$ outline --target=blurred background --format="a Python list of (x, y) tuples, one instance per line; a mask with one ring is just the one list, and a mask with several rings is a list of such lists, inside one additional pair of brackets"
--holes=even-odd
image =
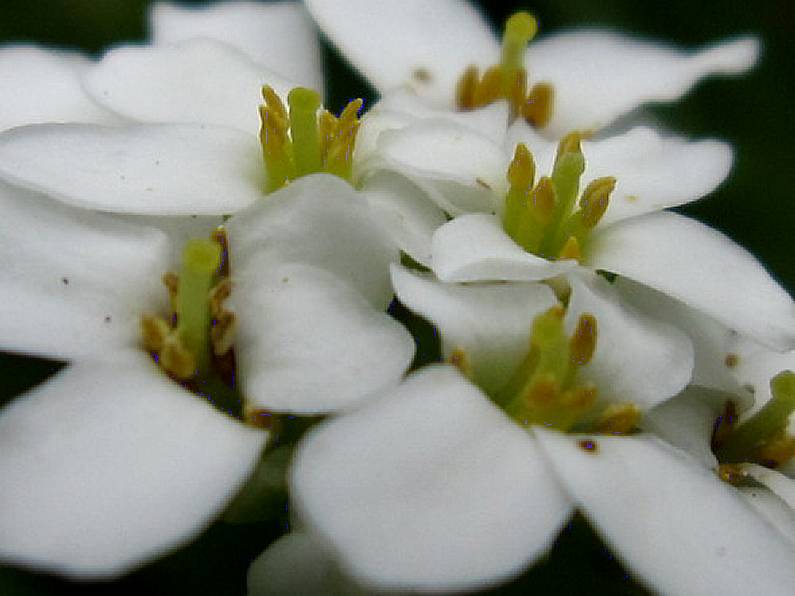
[[(651, 3), (625, 0), (538, 0), (532, 3), (511, 1), (478, 3), (497, 29), (514, 10), (528, 9), (540, 19), (541, 33), (576, 27), (603, 27), (692, 47), (743, 34), (757, 34), (763, 42), (763, 53), (759, 67), (746, 77), (710, 79), (698, 85), (684, 100), (671, 105), (650, 107), (652, 116), (679, 134), (695, 137), (720, 137), (735, 145), (736, 161), (732, 177), (712, 196), (680, 210), (724, 232), (755, 254), (791, 293), (795, 288), (795, 260), (792, 256), (795, 210), (793, 150), (789, 137), (795, 136), (795, 56), (791, 48), (795, 25), (795, 3), (786, 0), (703, 2), (672, 0)], [(282, 530), (283, 518), (272, 523), (241, 527), (216, 524), (197, 543), (118, 582), (106, 585), (81, 586), (7, 567), (0, 567), (0, 594), (55, 594), (160, 593), (244, 594), (244, 576), (248, 563)], [(29, 42), (80, 49), (98, 57), (108, 45), (146, 40), (147, 0), (3, 0), (0, 4), (0, 43)], [(642, 593), (605, 551), (582, 519), (577, 519), (567, 528), (549, 560), (498, 593), (572, 593), (584, 590), (582, 575), (588, 576), (589, 591), (600, 593)], [(58, 367), (57, 363), (4, 356), (0, 360), (0, 394), (5, 402)], [(329, 107), (339, 108), (348, 97), (359, 95), (372, 100), (376, 94), (327, 46), (324, 53), (329, 74)]]

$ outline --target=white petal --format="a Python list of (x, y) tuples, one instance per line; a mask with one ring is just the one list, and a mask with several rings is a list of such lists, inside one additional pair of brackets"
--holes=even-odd
[(248, 54), (250, 58), (272, 70), (305, 86), (322, 92), (323, 80), (318, 39), (312, 23), (302, 6), (296, 2), (278, 2), (266, 4), (242, 1), (234, 1), (209, 5), (200, 8), (183, 6), (162, 2), (155, 4), (150, 13), (151, 42), (158, 45), (171, 44), (196, 37), (206, 37), (224, 42)]
[(495, 212), (497, 208), (497, 197), (502, 197), (506, 191), (505, 174), (508, 163), (501, 145), (495, 143), (487, 137), (453, 123), (444, 121), (421, 121), (416, 124), (400, 130), (386, 130), (380, 134), (377, 147), (379, 157), (388, 167), (408, 177), (426, 191), (439, 206), (452, 215), (476, 211), (481, 212)]
[(431, 241), (434, 231), (446, 221), (444, 213), (430, 201), (423, 191), (406, 178), (394, 172), (382, 170), (369, 177), (362, 185), (362, 189), (371, 209), (375, 222), (394, 243), (399, 248), (419, 263), (429, 267), (431, 263)]
[(441, 334), (444, 358), (449, 358), (453, 350), (460, 349), (465, 352), (472, 366), (478, 385), (490, 392), (495, 392), (510, 379), (516, 368), (529, 351), (532, 323), (535, 317), (559, 302), (548, 285), (529, 283), (464, 285), (438, 282), (429, 277), (412, 274), (405, 268), (392, 266), (392, 280), (396, 294), (402, 303), (434, 324)]
[(110, 350), (138, 345), (140, 334), (140, 315), (146, 312), (159, 312), (167, 307), (167, 294), (159, 279), (167, 269), (172, 248), (164, 234), (154, 229), (131, 224), (103, 215), (72, 208), (31, 193), (0, 184), (0, 259), (4, 264), (0, 271), (0, 341), (3, 349), (60, 358), (102, 354)]
[(340, 178), (326, 174), (317, 174), (303, 177), (254, 205), (248, 210), (229, 220), (226, 225), (234, 261), (235, 275), (242, 275), (241, 271), (253, 266), (257, 272), (267, 273), (268, 267), (293, 262), (303, 263), (327, 270), (355, 288), (379, 310), (385, 309), (393, 297), (387, 265), (400, 259), (397, 249), (381, 232), (375, 222), (365, 197)]
[(113, 364), (94, 361), (75, 364), (39, 388), (9, 404), (0, 415), (0, 475), (0, 555), (5, 560), (85, 579), (115, 577), (192, 539), (207, 526), (238, 489), (252, 469), (267, 438), (267, 433), (244, 427), (167, 378), (144, 353), (136, 353)]
[(768, 488), (795, 511), (795, 480), (792, 479), (775, 470), (770, 469), (754, 464), (747, 464), (743, 466), (743, 471), (750, 476), (756, 481)]
[(270, 411), (309, 414), (321, 414), (348, 407), (397, 383), (411, 362), (415, 347), (410, 334), (396, 321), (383, 312), (378, 312), (352, 286), (325, 270), (297, 263), (280, 265), (264, 263), (269, 269), (257, 277), (252, 268), (236, 273), (238, 282), (230, 300), (241, 322), (235, 338), (235, 352), (243, 394), (254, 404)]
[(691, 383), (731, 394), (736, 404), (742, 409), (748, 408), (753, 401), (753, 397), (737, 380), (731, 367), (726, 364), (733, 359), (727, 359), (731, 352), (736, 333), (714, 319), (685, 305), (680, 301), (648, 287), (619, 276), (614, 282), (614, 286), (625, 300), (642, 312), (654, 318), (675, 326), (687, 334), (694, 346), (695, 363)]
[(693, 365), (693, 347), (686, 335), (674, 327), (643, 315), (628, 305), (620, 302), (619, 295), (606, 280), (589, 272), (568, 277), (572, 290), (566, 315), (566, 326), (569, 333), (574, 333), (580, 315), (586, 313), (594, 315), (597, 321), (597, 345), (591, 362), (580, 369), (580, 379), (592, 381), (600, 390), (600, 397), (610, 401), (634, 403), (644, 410), (678, 393), (690, 381)]
[(588, 165), (582, 180), (583, 189), (591, 180), (605, 176), (614, 176), (617, 181), (609, 206), (598, 226), (604, 226), (617, 221), (693, 201), (710, 193), (728, 176), (732, 163), (732, 151), (730, 145), (716, 140), (688, 141), (680, 137), (662, 137), (653, 129), (637, 127), (622, 135), (595, 142), (583, 142), (582, 147)]
[(91, 61), (79, 54), (22, 45), (0, 47), (0, 78), (3, 82), (3, 91), (0, 95), (0, 130), (27, 124), (50, 122), (61, 122), (114, 123), (116, 118), (94, 103), (80, 87), (80, 73), (86, 69)]
[(717, 417), (721, 415), (727, 398), (727, 394), (695, 386), (689, 386), (681, 393), (673, 398), (662, 403), (647, 412), (641, 423), (643, 429), (654, 433), (676, 447), (688, 453), (708, 469), (716, 469), (718, 462), (711, 448), (711, 441)]
[(683, 95), (700, 79), (712, 74), (741, 74), (754, 66), (760, 51), (757, 38), (743, 38), (710, 46), (692, 53), (665, 45), (598, 30), (580, 30), (553, 35), (531, 43), (527, 52), (526, 61), (532, 82), (549, 81), (555, 90), (553, 119), (543, 132), (557, 138), (571, 130), (594, 130), (604, 127), (620, 116), (647, 102), (676, 100)]
[(309, 0), (304, 3), (323, 31), (343, 54), (381, 93), (396, 87), (407, 86), (439, 107), (453, 106), (456, 81), (471, 63), (485, 68), (499, 62), (499, 45), (485, 20), (469, 2), (453, 0), (435, 0), (431, 3), (420, 0), (404, 0), (398, 2), (363, 0), (351, 0), (341, 3), (330, 0)]
[(123, 46), (109, 51), (95, 68), (89, 70), (84, 79), (86, 89), (96, 101), (114, 112), (134, 121), (153, 123), (201, 123), (229, 126), (256, 136), (260, 128), (259, 105), (263, 103), (261, 89), (264, 84), (270, 85), (285, 101), (288, 91), (297, 85), (267, 70), (237, 50), (216, 41), (207, 39), (194, 39), (172, 46)]
[(504, 231), (500, 222), (495, 216), (483, 214), (461, 215), (438, 228), (432, 239), (432, 267), (437, 276), (444, 281), (532, 281), (548, 279), (574, 269), (577, 265), (574, 260), (550, 261), (527, 252), (510, 238)]
[(237, 211), (262, 196), (266, 185), (260, 147), (256, 137), (233, 129), (201, 125), (141, 125), (118, 128), (65, 124), (31, 126), (14, 129), (0, 135), (0, 176), (12, 182), (50, 195), (71, 204), (103, 211), (144, 214), (222, 214)]
[(772, 492), (763, 488), (755, 487), (740, 487), (737, 489), (750, 505), (765, 519), (785, 536), (790, 542), (795, 543), (795, 512), (791, 506), (786, 503)]
[(720, 481), (713, 472), (698, 465), (684, 454), (647, 435), (632, 437), (588, 437), (596, 447), (587, 451), (577, 444), (585, 438), (538, 430), (536, 434), (550, 462), (558, 471), (561, 479), (584, 513), (631, 571), (651, 589), (660, 593), (697, 595), (730, 594), (740, 596), (750, 594), (791, 594), (795, 589), (795, 571), (791, 564), (795, 548), (763, 519), (728, 485)]
[(384, 399), (349, 416), (340, 417), (311, 432), (299, 448), (291, 474), (292, 493), (301, 518), (338, 552), (342, 567), (366, 586), (441, 591), (475, 589), (510, 578), (545, 552), (570, 513), (570, 504), (546, 469), (531, 438), (450, 367), (435, 366), (415, 374)]
[[(313, 537), (306, 533), (293, 531), (279, 538), (254, 560), (249, 569), (247, 578), (248, 596), (286, 596), (318, 594), (341, 595), (348, 593), (362, 594), (359, 588), (352, 585), (346, 585), (333, 559)], [(346, 588), (355, 592), (345, 592)]]
[(786, 291), (777, 284), (754, 257), (723, 235), (694, 220), (667, 211), (628, 220), (596, 232), (586, 247), (586, 260), (591, 267), (614, 272), (650, 286), (712, 316), (720, 322), (777, 349), (795, 346), (795, 305)]

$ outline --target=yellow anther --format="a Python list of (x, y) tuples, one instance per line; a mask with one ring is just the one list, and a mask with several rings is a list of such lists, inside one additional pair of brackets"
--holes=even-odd
[(539, 83), (534, 85), (522, 104), (520, 113), (529, 124), (538, 128), (542, 128), (547, 125), (552, 118), (553, 114), (554, 96), (554, 89), (549, 83)]
[(476, 108), (475, 99), (475, 95), (480, 81), (478, 69), (475, 65), (470, 65), (464, 72), (458, 81), (456, 87), (456, 93), (455, 100), (457, 108), (462, 111), (472, 110)]
[(607, 406), (601, 413), (595, 424), (594, 431), (604, 434), (623, 435), (627, 435), (636, 431), (642, 414), (638, 407), (634, 404), (630, 403), (615, 403)]
[(446, 361), (456, 367), (463, 375), (471, 380), (474, 379), (474, 374), (469, 356), (463, 348), (457, 347), (451, 353)]
[(170, 310), (172, 314), (176, 312), (176, 301), (179, 283), (179, 277), (177, 273), (171, 272), (167, 272), (162, 275), (161, 280), (164, 285), (167, 289), (169, 297)]
[(145, 314), (141, 316), (140, 325), (141, 336), (144, 349), (151, 353), (159, 353), (163, 346), (167, 337), (171, 332), (171, 327), (163, 318), (152, 315)]
[(559, 253), (558, 258), (561, 259), (571, 259), (579, 262), (582, 258), (582, 254), (580, 244), (575, 236), (570, 236)]
[(230, 278), (226, 277), (216, 284), (210, 291), (210, 311), (213, 317), (217, 317), (224, 311), (223, 306), (223, 302), (231, 295), (232, 283)]
[(596, 319), (592, 314), (586, 313), (580, 315), (577, 326), (570, 340), (569, 346), (571, 363), (578, 366), (583, 366), (589, 363), (592, 357), (596, 347), (597, 337), (597, 324)]
[(525, 193), (533, 186), (535, 175), (535, 162), (532, 154), (522, 142), (516, 145), (514, 156), (508, 168), (506, 176), (512, 191), (515, 190)]
[(554, 213), (556, 201), (555, 189), (551, 179), (545, 176), (540, 178), (538, 183), (530, 194), (529, 200), (534, 218), (539, 222), (545, 225), (550, 222)]
[(553, 374), (544, 374), (539, 376), (528, 390), (525, 396), (526, 403), (534, 408), (548, 408), (552, 407), (557, 403), (560, 392), (560, 382)]
[(504, 96), (501, 88), (502, 80), (502, 75), (499, 67), (494, 66), (486, 70), (475, 91), (474, 98), (474, 107), (478, 108), (489, 105)]
[(159, 364), (166, 372), (175, 378), (181, 380), (187, 380), (193, 377), (196, 373), (196, 361), (192, 353), (186, 348), (182, 344), (177, 333), (172, 333), (166, 337), (162, 348), (159, 354)]
[(327, 110), (323, 108), (318, 118), (318, 126), (321, 144), (321, 154), (326, 155), (337, 131), (338, 121), (336, 117)]
[(578, 154), (582, 154), (581, 141), (588, 136), (578, 131), (572, 131), (561, 138), (558, 144), (556, 155), (556, 163), (566, 154), (573, 153)]
[(616, 179), (613, 177), (603, 177), (594, 180), (588, 185), (583, 193), (579, 203), (580, 209), (582, 213), (582, 222), (585, 227), (591, 230), (598, 223), (606, 211), (609, 204), (610, 196), (614, 189), (616, 184)]
[(289, 125), (289, 120), (273, 108), (264, 105), (259, 108), (261, 121), (260, 138), (268, 179), (267, 191), (272, 192), (284, 186), (288, 181), (294, 177), (294, 167), (292, 159), (291, 142), (288, 135)]
[(795, 438), (785, 431), (782, 432), (758, 449), (754, 454), (753, 460), (769, 468), (776, 468), (786, 463), (795, 456)]
[(738, 486), (744, 483), (748, 477), (742, 465), (734, 464), (721, 464), (718, 468), (718, 475), (721, 480), (735, 486)]
[(235, 333), (237, 326), (237, 320), (235, 314), (227, 310), (223, 310), (215, 316), (215, 323), (211, 329), (211, 341), (213, 348), (213, 353), (217, 356), (222, 356), (229, 352), (233, 346)]
[(587, 383), (566, 392), (561, 400), (561, 404), (567, 409), (572, 410), (574, 414), (578, 417), (583, 413), (591, 409), (596, 401), (598, 395), (598, 391), (596, 387), (593, 383)]
[(281, 99), (271, 86), (266, 85), (262, 87), (262, 96), (266, 106), (284, 121), (287, 122), (289, 117), (285, 106)]

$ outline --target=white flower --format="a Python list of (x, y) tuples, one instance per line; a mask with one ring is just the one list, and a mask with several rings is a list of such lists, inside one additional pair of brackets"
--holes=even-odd
[[(80, 81), (88, 96), (104, 110), (113, 114), (126, 125), (109, 127), (92, 124), (46, 124), (22, 127), (6, 133), (0, 141), (0, 174), (6, 180), (72, 204), (104, 211), (156, 215), (206, 214), (217, 215), (236, 212), (264, 195), (267, 185), (259, 134), (263, 84), (268, 84), (282, 97), (301, 83), (316, 85), (322, 80), (317, 39), (300, 4), (290, 3), (268, 5), (233, 3), (200, 11), (158, 5), (153, 13), (154, 46), (124, 46), (111, 50), (96, 64), (83, 69)], [(236, 37), (235, 47), (217, 39), (230, 37), (226, 27), (246, 22)], [(262, 37), (257, 41), (254, 31), (261, 28)], [(291, 81), (277, 73), (286, 72)]]
[[(168, 378), (141, 347), (141, 315), (169, 312), (167, 294), (159, 279), (172, 265), (173, 249), (162, 231), (81, 210), (3, 185), (0, 190), (3, 213), (0, 250), (7, 265), (0, 274), (0, 337), (5, 350), (65, 359), (71, 364), (46, 383), (15, 399), (0, 412), (0, 475), (0, 557), (12, 563), (41, 568), (79, 578), (103, 578), (119, 575), (195, 537), (219, 514), (253, 470), (269, 433), (242, 425)], [(381, 312), (391, 295), (386, 265), (395, 255), (377, 236), (350, 187), (335, 178), (312, 175), (228, 222), (236, 316), (241, 325), (235, 349), (240, 365), (237, 381), (249, 410), (319, 414), (345, 407), (396, 384), (413, 356), (413, 340), (400, 325)]]
[[(677, 100), (700, 79), (711, 74), (736, 74), (744, 72), (755, 64), (760, 49), (755, 38), (743, 38), (691, 52), (598, 29), (582, 29), (551, 35), (532, 42), (524, 55), (531, 86), (539, 82), (551, 83), (554, 93), (552, 119), (543, 131), (555, 139), (572, 130), (595, 130), (606, 126), (622, 115), (647, 102)], [(419, 0), (409, 0), (402, 2), (359, 0), (341, 3), (333, 0), (305, 0), (306, 6), (322, 30), (350, 62), (383, 94), (397, 88), (410, 88), (436, 108), (452, 108), (456, 94), (456, 83), (469, 65), (485, 68), (500, 63), (500, 44), (481, 15), (470, 3), (460, 0), (440, 0), (430, 5)]]

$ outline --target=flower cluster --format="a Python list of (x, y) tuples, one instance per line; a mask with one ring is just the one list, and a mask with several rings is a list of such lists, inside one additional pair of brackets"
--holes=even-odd
[[(111, 48), (99, 59), (29, 46), (0, 47), (0, 69), (14, 90), (0, 98), (0, 256), (0, 348), (67, 361), (62, 371), (0, 409), (0, 559), (86, 581), (118, 577), (190, 541), (218, 517), (237, 522), (261, 520), (287, 487), (291, 529), (253, 561), (248, 578), (250, 594), (474, 591), (505, 583), (543, 559), (575, 512), (582, 514), (638, 582), (661, 594), (791, 594), (795, 588), (795, 420), (795, 303), (752, 255), (716, 230), (667, 209), (706, 197), (726, 180), (733, 163), (732, 147), (717, 139), (690, 140), (626, 116), (647, 103), (677, 100), (704, 76), (744, 73), (758, 61), (758, 40), (744, 37), (690, 52), (597, 29), (543, 35), (531, 13), (514, 13), (499, 38), (466, 0), (310, 1), (263, 4), (239, 1), (195, 9), (155, 4), (149, 44)], [(335, 114), (323, 107), (320, 32), (372, 83), (381, 98), (365, 111), (359, 98)], [(441, 347), (432, 364), (416, 359), (408, 312), (433, 325)]]

